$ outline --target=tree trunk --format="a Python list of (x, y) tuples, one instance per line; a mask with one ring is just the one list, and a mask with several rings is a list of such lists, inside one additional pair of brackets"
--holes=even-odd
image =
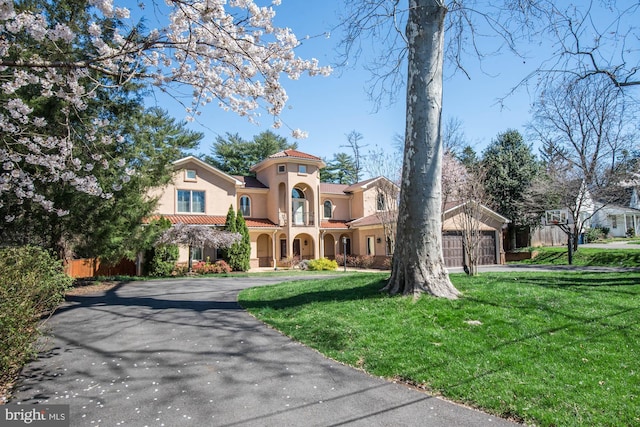
[(384, 289), (391, 294), (400, 294), (418, 296), (425, 292), (436, 296), (454, 299), (461, 294), (452, 284), (447, 273), (442, 255), (441, 212), (441, 175), (443, 147), (441, 135), (442, 79), (445, 7), (436, 0), (409, 0), (409, 16), (406, 32), (408, 43), (407, 113), (403, 170), (398, 218), (396, 246), (393, 258), (392, 275)]

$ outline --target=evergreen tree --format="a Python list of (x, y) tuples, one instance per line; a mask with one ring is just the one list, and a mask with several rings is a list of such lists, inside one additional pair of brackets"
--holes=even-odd
[(508, 130), (502, 133), (487, 147), (483, 153), (482, 163), (485, 169), (491, 172), (486, 174), (485, 183), (486, 190), (495, 204), (495, 210), (512, 221), (509, 225), (509, 232), (512, 248), (516, 248), (516, 227), (529, 226), (527, 213), (522, 211), (522, 202), (526, 192), (539, 170), (538, 162), (531, 150), (531, 146), (526, 144), (518, 130)]
[(231, 267), (235, 270), (240, 271), (248, 271), (250, 268), (250, 257), (251, 251), (249, 231), (240, 209), (238, 210), (236, 218), (236, 231), (242, 235), (241, 241), (235, 244), (237, 247), (236, 257), (237, 265)]
[[(230, 206), (226, 217), (224, 229), (230, 232), (237, 232), (237, 225), (235, 211), (232, 204)], [(230, 248), (222, 250), (222, 258), (233, 268), (235, 261), (235, 245), (232, 245)]]
[(238, 134), (233, 134), (227, 133), (225, 137), (218, 136), (211, 150), (212, 156), (205, 156), (205, 161), (210, 164), (228, 174), (245, 176), (250, 175), (250, 168), (271, 155), (287, 149), (297, 149), (297, 143), (289, 143), (286, 138), (277, 135), (271, 131), (265, 131), (253, 137), (253, 141), (246, 141)]
[(479, 162), (479, 160), (475, 151), (470, 145), (466, 145), (462, 150), (460, 154), (456, 155), (457, 159), (469, 170), (475, 169)]
[(320, 170), (320, 178), (321, 182), (336, 183), (351, 185), (350, 184), (355, 184), (357, 175), (355, 162), (352, 156), (342, 152), (340, 153), (334, 154), (332, 161), (326, 162), (327, 166)]

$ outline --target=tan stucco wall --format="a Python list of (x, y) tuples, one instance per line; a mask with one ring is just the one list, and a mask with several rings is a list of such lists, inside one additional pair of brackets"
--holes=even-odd
[(324, 204), (325, 200), (330, 200), (333, 206), (333, 213), (331, 219), (340, 220), (348, 220), (352, 219), (350, 211), (350, 197), (334, 194), (329, 194), (327, 195), (321, 195), (320, 206), (320, 213), (323, 219), (325, 219), (324, 214)]
[[(226, 215), (230, 205), (237, 209), (235, 193), (236, 189), (234, 183), (195, 164), (191, 164), (182, 169), (175, 172), (172, 183), (161, 189), (156, 189), (151, 192), (152, 196), (160, 194), (158, 205), (156, 209), (156, 213), (169, 215), (178, 214), (177, 209), (177, 190), (188, 190), (205, 191), (205, 215)], [(196, 170), (197, 177), (195, 181), (191, 181), (185, 180), (185, 169)]]
[(243, 189), (239, 189), (237, 195), (236, 206), (240, 207), (240, 198), (243, 196), (248, 196), (251, 202), (250, 209), (250, 217), (257, 218), (268, 218), (268, 193), (264, 192), (257, 192), (249, 190)]

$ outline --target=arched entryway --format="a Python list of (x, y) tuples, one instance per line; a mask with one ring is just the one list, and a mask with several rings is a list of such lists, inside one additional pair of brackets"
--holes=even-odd
[(329, 259), (335, 259), (335, 239), (333, 235), (329, 234), (328, 234), (324, 236), (323, 244), (324, 246), (324, 257), (328, 258)]
[(272, 239), (270, 235), (266, 234), (262, 234), (258, 236), (256, 243), (258, 262), (259, 267), (272, 267), (273, 261), (273, 248)]
[(350, 235), (344, 234), (340, 236), (338, 243), (338, 253), (340, 254), (344, 254), (345, 252), (345, 246), (346, 248), (346, 252), (347, 256), (352, 254), (351, 237)]
[(314, 244), (314, 240), (312, 236), (306, 233), (300, 233), (294, 237), (293, 242), (293, 256), (300, 260), (307, 259), (314, 259), (315, 255)]

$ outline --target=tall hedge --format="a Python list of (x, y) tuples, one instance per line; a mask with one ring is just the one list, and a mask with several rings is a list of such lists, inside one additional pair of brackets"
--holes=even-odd
[(64, 299), (65, 292), (72, 284), (73, 280), (65, 274), (62, 263), (45, 250), (34, 246), (0, 248), (0, 383), (6, 383), (19, 372), (21, 368), (35, 353), (35, 342), (40, 332), (38, 328), (43, 318), (52, 313)]

